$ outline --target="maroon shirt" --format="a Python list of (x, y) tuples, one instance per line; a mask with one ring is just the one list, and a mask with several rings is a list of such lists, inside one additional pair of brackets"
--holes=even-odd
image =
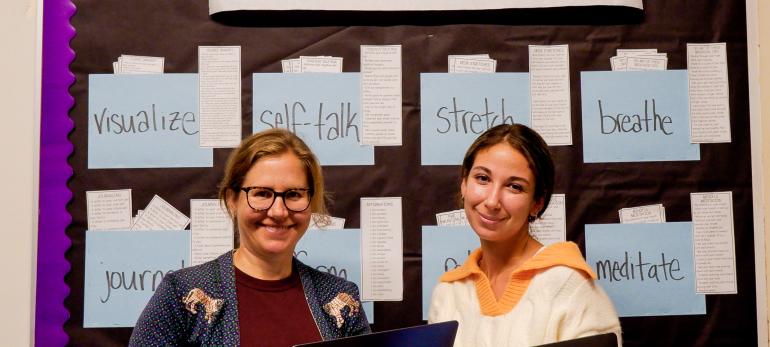
[(318, 341), (322, 340), (319, 330), (313, 318), (307, 303), (299, 275), (294, 267), (291, 275), (287, 278), (273, 281), (254, 278), (235, 267), (235, 272), (240, 338), (240, 346), (279, 347), (288, 347), (298, 344)]

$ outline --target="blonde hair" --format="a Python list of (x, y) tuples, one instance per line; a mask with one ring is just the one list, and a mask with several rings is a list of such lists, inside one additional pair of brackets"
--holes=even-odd
[(232, 216), (234, 215), (227, 203), (228, 191), (236, 195), (241, 193), (241, 188), (246, 175), (255, 163), (264, 157), (280, 155), (289, 152), (295, 154), (304, 165), (309, 186), (312, 194), (310, 206), (314, 221), (319, 226), (325, 226), (331, 223), (326, 206), (326, 195), (322, 170), (319, 161), (302, 139), (287, 130), (279, 129), (269, 129), (254, 134), (243, 140), (237, 148), (229, 155), (222, 180), (219, 187), (218, 198)]

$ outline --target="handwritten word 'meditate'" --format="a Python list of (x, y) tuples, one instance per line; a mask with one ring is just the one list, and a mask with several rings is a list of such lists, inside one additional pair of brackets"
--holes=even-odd
[[(101, 303), (107, 303), (110, 299), (112, 290), (137, 291), (145, 291), (145, 285), (148, 284), (147, 288), (154, 292), (163, 277), (175, 271), (176, 270), (169, 270), (165, 272), (158, 270), (145, 270), (140, 272), (134, 271), (129, 272), (121, 271), (115, 271), (105, 270), (106, 280), (106, 298), (99, 297)], [(182, 260), (180, 269), (185, 268), (184, 260)]]
[(108, 112), (108, 107), (104, 107), (100, 115), (96, 113), (92, 115), (99, 135), (106, 133), (123, 134), (127, 134), (144, 133), (150, 131), (154, 132), (165, 131), (181, 131), (187, 135), (193, 135), (199, 132), (197, 128), (195, 113), (191, 112), (171, 112), (166, 115), (157, 116), (156, 111), (156, 105), (152, 103), (150, 111), (142, 110), (133, 115), (127, 115)]
[(291, 104), (290, 107), (288, 103), (283, 103), (283, 112), (267, 110), (262, 111), (259, 118), (260, 122), (273, 128), (278, 128), (282, 127), (294, 133), (297, 133), (297, 129), (305, 126), (316, 127), (318, 140), (335, 140), (355, 136), (356, 141), (360, 141), (358, 125), (354, 124), (358, 113), (351, 112), (351, 102), (341, 102), (338, 109), (332, 109), (335, 112), (325, 113), (324, 108), (324, 103), (319, 103), (317, 112), (312, 112), (318, 116), (315, 121), (302, 122), (299, 118), (304, 118), (307, 110), (303, 103), (298, 101)]
[(487, 98), (484, 98), (484, 113), (478, 113), (468, 110), (458, 109), (456, 97), (452, 97), (452, 108), (445, 106), (440, 107), (437, 111), (435, 116), (446, 122), (446, 127), (436, 128), (437, 133), (445, 134), (451, 131), (458, 133), (468, 134), (469, 133), (480, 134), (492, 127), (499, 124), (515, 124), (514, 116), (505, 114), (505, 98), (500, 98), (500, 112), (498, 113), (489, 110), (489, 103)]
[(611, 282), (615, 281), (634, 280), (644, 281), (645, 279), (654, 280), (658, 282), (671, 280), (678, 281), (684, 279), (684, 276), (676, 276), (680, 269), (680, 264), (678, 259), (674, 258), (668, 262), (664, 253), (660, 253), (660, 263), (644, 262), (642, 252), (637, 252), (637, 258), (629, 258), (629, 254), (626, 250), (624, 261), (617, 261), (605, 260), (596, 262), (596, 273), (599, 279), (607, 279)]
[(601, 100), (597, 100), (599, 109), (601, 129), (601, 134), (623, 133), (634, 132), (632, 133), (646, 132), (644, 133), (661, 131), (664, 135), (670, 135), (674, 133), (666, 130), (666, 125), (671, 124), (673, 120), (668, 116), (662, 116), (657, 113), (656, 108), (655, 99), (651, 99), (652, 109), (652, 116), (648, 111), (648, 100), (644, 100), (644, 117), (637, 114), (630, 115), (619, 113), (614, 116), (604, 114)]

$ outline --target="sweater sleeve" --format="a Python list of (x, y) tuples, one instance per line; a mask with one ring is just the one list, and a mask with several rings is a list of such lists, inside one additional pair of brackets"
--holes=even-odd
[(186, 335), (186, 320), (187, 314), (184, 310), (180, 295), (177, 295), (177, 282), (173, 273), (165, 276), (141, 314), (134, 328), (128, 346), (172, 346), (183, 345)]
[(428, 323), (435, 323), (444, 321), (449, 320), (445, 313), (446, 311), (446, 306), (450, 304), (448, 300), (449, 296), (448, 288), (449, 284), (440, 282), (436, 286), (433, 290), (431, 299), (429, 307), (428, 318)]
[(621, 330), (619, 319), (612, 303), (602, 288), (591, 279), (574, 272), (562, 288), (559, 303), (563, 308), (563, 314), (558, 331), (558, 340), (565, 340), (613, 332), (618, 337), (618, 345), (622, 347)]

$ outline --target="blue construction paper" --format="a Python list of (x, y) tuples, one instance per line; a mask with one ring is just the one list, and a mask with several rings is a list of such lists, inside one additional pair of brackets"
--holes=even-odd
[(86, 231), (86, 242), (83, 327), (87, 328), (100, 327), (133, 327), (142, 311), (159, 284), (162, 276), (190, 265), (190, 232), (186, 230), (178, 231)]
[[(623, 162), (700, 160), (699, 145), (690, 143), (688, 79), (686, 70), (668, 70), (666, 71), (639, 71), (617, 72), (611, 71), (581, 72), (582, 118), (584, 162)], [(618, 129), (618, 117), (622, 130)], [(598, 107), (601, 100), (601, 113)], [(628, 122), (623, 123), (625, 115)]]
[(481, 245), (478, 237), (470, 226), (422, 226), (422, 318), (427, 321), (432, 292), (435, 286), (439, 283), (439, 279), (442, 274), (463, 264), (470, 253)]
[(421, 165), (459, 165), (468, 147), (478, 136), (489, 128), (504, 123), (530, 125), (529, 77), (528, 73), (421, 73)]
[(211, 148), (201, 148), (199, 144), (198, 85), (198, 78), (196, 74), (153, 74), (133, 75), (93, 74), (89, 77), (88, 124), (88, 168), (151, 168), (174, 167), (213, 167), (213, 156)]
[(304, 140), (317, 156), (322, 165), (374, 165), (374, 150), (373, 146), (359, 144), (363, 130), (360, 102), (360, 75), (356, 73), (306, 73), (296, 74), (274, 73), (253, 74), (253, 132), (276, 127), (290, 130)]
[[(598, 282), (612, 300), (620, 317), (638, 316), (691, 315), (706, 313), (705, 296), (695, 292), (695, 277), (692, 245), (692, 222), (674, 222), (672, 223), (640, 224), (597, 224), (585, 226), (585, 234), (587, 262), (599, 277)], [(640, 271), (639, 263), (649, 263), (642, 266)]]
[[(305, 264), (321, 271), (333, 274), (355, 283), (359, 288), (360, 293), (362, 282), (362, 271), (360, 247), (361, 239), (361, 229), (328, 230), (318, 229), (309, 229), (300, 240), (295, 248), (295, 257)], [(373, 302), (363, 302), (364, 310), (370, 323), (374, 322)]]

